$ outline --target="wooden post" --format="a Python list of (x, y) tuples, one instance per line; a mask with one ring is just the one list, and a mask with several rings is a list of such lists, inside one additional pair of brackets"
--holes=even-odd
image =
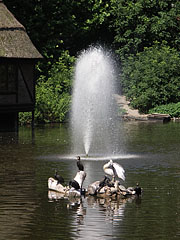
[(31, 125), (32, 127), (32, 131), (34, 131), (34, 109), (32, 112), (32, 121)]
[(32, 112), (32, 120), (31, 124), (32, 130), (32, 144), (34, 144), (35, 135), (34, 134), (34, 109)]
[(15, 114), (15, 132), (18, 132), (19, 126), (19, 113), (17, 111)]

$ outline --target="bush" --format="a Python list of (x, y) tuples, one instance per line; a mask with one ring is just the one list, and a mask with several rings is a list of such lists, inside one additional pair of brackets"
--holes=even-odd
[(162, 105), (149, 110), (149, 113), (155, 113), (168, 114), (172, 117), (180, 117), (180, 102), (176, 103), (171, 103), (166, 105)]
[(29, 124), (31, 124), (32, 114), (31, 112), (20, 112), (19, 115), (19, 121), (20, 125)]
[[(37, 123), (62, 122), (66, 120), (70, 106), (71, 98), (71, 90), (73, 70), (74, 58), (70, 56), (66, 50), (59, 59), (59, 61), (53, 64), (48, 74), (48, 79), (43, 75), (40, 76), (37, 82), (36, 89), (36, 98), (35, 115), (34, 115), (36, 124)], [(19, 115), (20, 123), (23, 124), (31, 122), (31, 113), (20, 113)]]
[(123, 64), (122, 86), (124, 92), (127, 97), (131, 102), (132, 107), (138, 108), (140, 112), (147, 113), (150, 109), (159, 105), (178, 102), (180, 98), (180, 75), (179, 68), (180, 56), (177, 50), (171, 48), (165, 45), (160, 45), (157, 43), (149, 48), (145, 48), (143, 52), (137, 54), (136, 57), (129, 57), (127, 62)]

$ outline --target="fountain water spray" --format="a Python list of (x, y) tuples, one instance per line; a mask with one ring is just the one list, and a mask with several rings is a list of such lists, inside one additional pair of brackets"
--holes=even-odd
[(116, 76), (112, 59), (109, 53), (105, 51), (100, 47), (92, 47), (81, 53), (76, 62), (74, 79), (72, 103), (71, 121), (72, 127), (72, 143), (74, 147), (74, 154), (82, 154), (85, 152), (86, 155), (93, 154), (97, 155), (100, 154), (106, 154), (114, 152), (115, 144), (114, 139), (117, 131), (115, 121), (117, 109), (113, 95), (114, 91), (115, 78)]

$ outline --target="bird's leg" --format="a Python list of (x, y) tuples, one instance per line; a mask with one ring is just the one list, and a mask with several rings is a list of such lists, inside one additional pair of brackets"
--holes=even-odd
[(81, 184), (80, 191), (81, 197), (83, 195), (85, 199), (85, 191), (84, 193), (83, 189)]
[(83, 195), (85, 197), (84, 193), (82, 189), (82, 187), (81, 185), (80, 191), (81, 197)]

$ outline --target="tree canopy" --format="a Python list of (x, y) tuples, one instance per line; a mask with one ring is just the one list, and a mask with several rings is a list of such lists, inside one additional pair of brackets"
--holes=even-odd
[(138, 108), (142, 112), (147, 113), (150, 109), (160, 105), (174, 102), (175, 103), (179, 102), (180, 96), (180, 72), (179, 70), (180, 56), (177, 50), (165, 45), (161, 45), (158, 43), (149, 48), (145, 48), (143, 52), (137, 54), (135, 58), (129, 57), (124, 67), (123, 76), (124, 78), (123, 87), (127, 97), (131, 100), (133, 107)]
[(114, 28), (115, 34), (114, 42), (116, 45), (117, 52), (124, 58), (130, 54), (136, 54), (143, 51), (145, 47), (151, 47), (155, 41), (161, 42), (166, 41), (169, 46), (175, 48), (179, 51), (180, 41), (180, 2), (177, 0), (158, 0), (134, 0), (136, 1), (128, 0), (112, 0), (112, 20), (113, 18), (112, 27)]
[(62, 50), (68, 50), (70, 54), (75, 55), (81, 50), (89, 45), (97, 42), (103, 40), (103, 42), (112, 41), (111, 34), (109, 34), (109, 30), (107, 25), (106, 18), (109, 16), (108, 1), (88, 0), (77, 0), (79, 1), (71, 0), (31, 0), (27, 1), (23, 0), (5, 0), (4, 2), (15, 16), (25, 27), (32, 40), (43, 55), (49, 57), (53, 55), (57, 60)]

